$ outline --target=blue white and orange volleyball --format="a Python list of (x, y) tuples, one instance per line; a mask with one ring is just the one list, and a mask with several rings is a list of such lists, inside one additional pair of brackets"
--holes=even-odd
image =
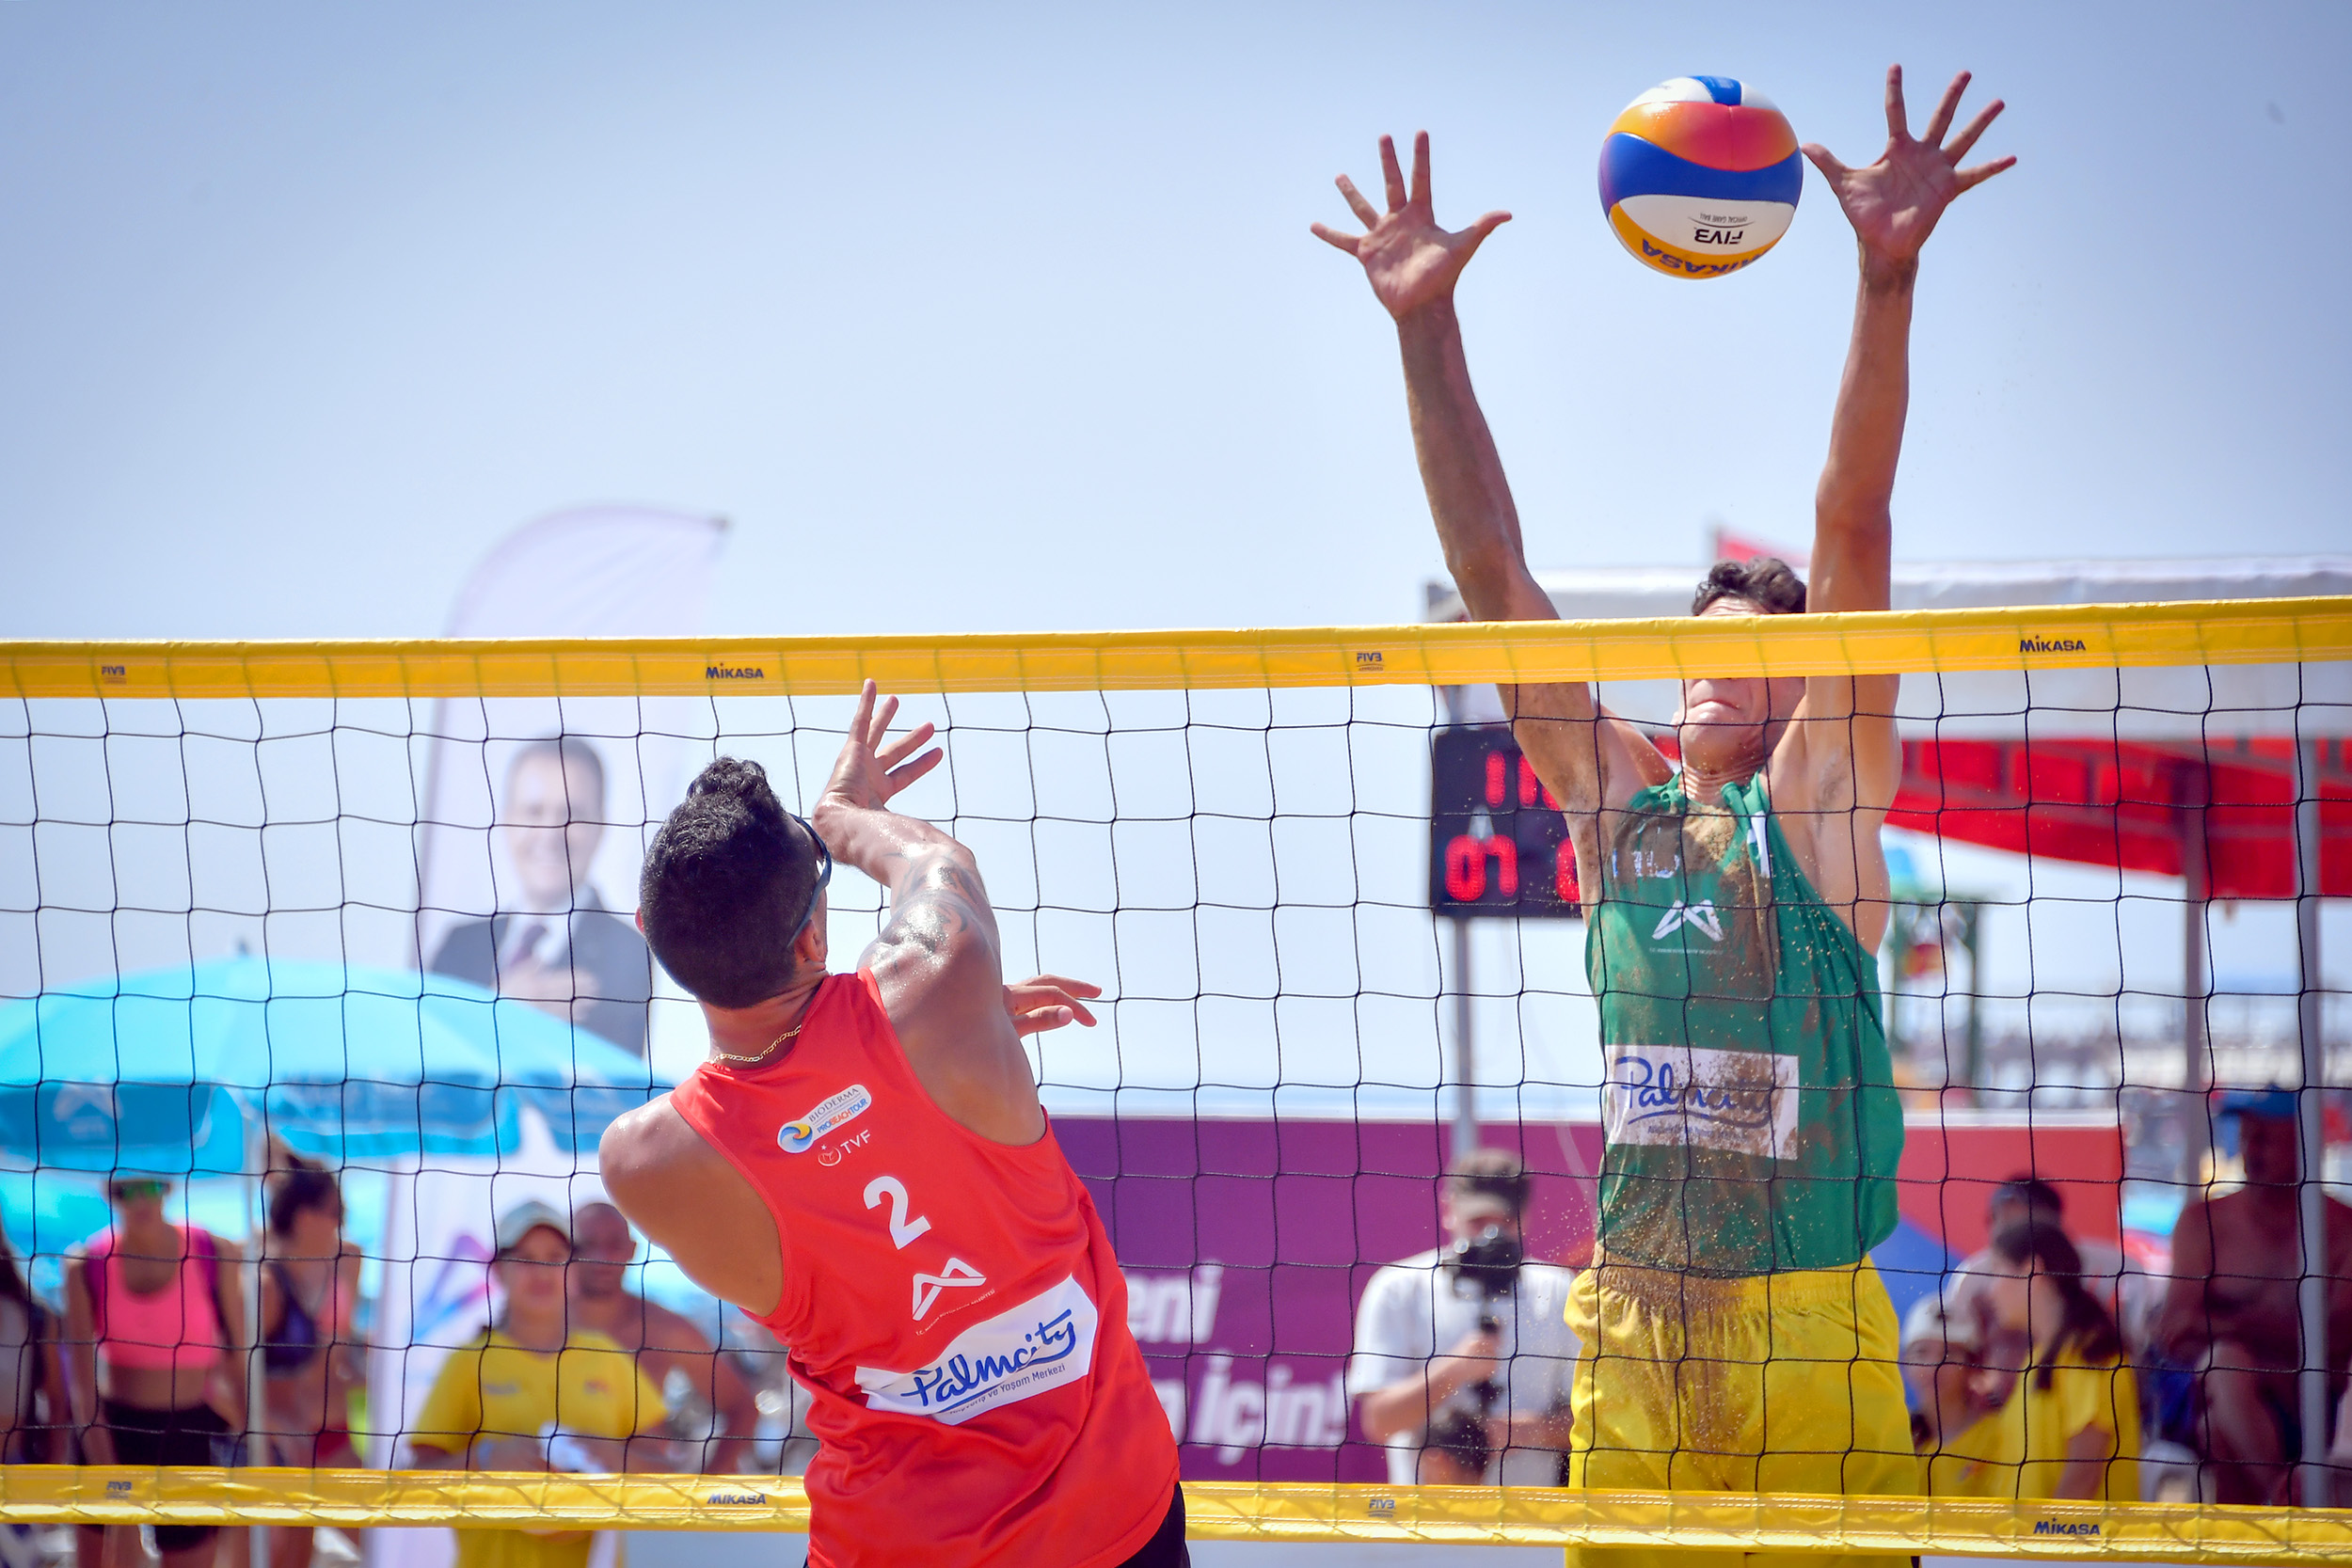
[(1728, 76), (1684, 76), (1672, 79), (1639, 95), (1613, 121), (1604, 140), (1599, 166), (1600, 200), (1613, 231), (1631, 256), (1660, 273), (1685, 278), (1716, 277), (1742, 269), (1765, 255), (1788, 232), (1804, 183), (1803, 161), (1793, 131), (1782, 112), (1755, 88)]

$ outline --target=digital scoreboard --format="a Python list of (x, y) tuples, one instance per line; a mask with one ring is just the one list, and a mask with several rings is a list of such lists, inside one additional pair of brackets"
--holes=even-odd
[(1441, 914), (1475, 917), (1581, 917), (1575, 853), (1557, 800), (1541, 784), (1506, 725), (1449, 726), (1433, 731), (1430, 886), (1431, 908)]

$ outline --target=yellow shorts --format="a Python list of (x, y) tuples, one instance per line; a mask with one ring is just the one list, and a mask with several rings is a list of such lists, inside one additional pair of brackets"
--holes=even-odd
[[(1904, 1388), (1897, 1363), (1899, 1328), (1883, 1285), (1867, 1261), (1854, 1269), (1793, 1272), (1760, 1277), (1722, 1279), (1602, 1262), (1580, 1275), (1570, 1292), (1565, 1320), (1583, 1340), (1574, 1380), (1570, 1484), (1599, 1489), (1660, 1489), (1915, 1496), (1921, 1489)], [(1645, 1560), (1654, 1553), (1610, 1548), (1571, 1550), (1568, 1561), (1592, 1565)], [(1828, 1554), (1806, 1561), (1905, 1565), (1909, 1558)], [(1677, 1562), (1737, 1562), (1740, 1553), (1677, 1553)]]

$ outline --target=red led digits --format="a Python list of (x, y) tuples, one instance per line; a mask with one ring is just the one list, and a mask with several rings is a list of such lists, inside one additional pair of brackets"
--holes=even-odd
[(1486, 879), (1485, 855), (1479, 840), (1468, 834), (1457, 834), (1447, 843), (1445, 854), (1445, 880), (1448, 896), (1457, 901), (1473, 902), (1484, 895)]
[(1429, 893), (1433, 908), (1459, 915), (1510, 917), (1579, 916), (1579, 880), (1560, 801), (1502, 725), (1447, 726), (1432, 735)]
[(1517, 844), (1508, 837), (1495, 836), (1485, 841), (1487, 851), (1495, 861), (1499, 890), (1502, 897), (1515, 900), (1518, 895), (1518, 855)]
[(1445, 879), (1448, 896), (1460, 902), (1475, 902), (1485, 895), (1488, 884), (1487, 861), (1494, 862), (1496, 889), (1503, 899), (1516, 899), (1518, 894), (1518, 850), (1513, 840), (1500, 836), (1482, 838), (1466, 833), (1450, 838), (1445, 850)]
[[(1518, 763), (1518, 804), (1523, 807), (1535, 804), (1539, 799), (1543, 806), (1551, 810), (1560, 810), (1560, 804), (1553, 793), (1541, 783), (1531, 762), (1522, 753)], [(1498, 770), (1490, 762), (1489, 777), (1494, 778)], [(1497, 792), (1496, 785), (1490, 785), (1490, 795)]]

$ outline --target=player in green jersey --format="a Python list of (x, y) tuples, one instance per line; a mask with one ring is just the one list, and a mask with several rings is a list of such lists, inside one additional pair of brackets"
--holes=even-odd
[[(1599, 1249), (1569, 1309), (1586, 1345), (1577, 1382), (1572, 1480), (1594, 1486), (1886, 1493), (1919, 1490), (1896, 1354), (1897, 1324), (1867, 1252), (1892, 1230), (1900, 1130), (1872, 956), (1887, 927), (1888, 877), (1879, 834), (1900, 777), (1895, 676), (1686, 680), (1677, 722), (1679, 768), (1579, 683), (1502, 689), (1523, 750), (1567, 812), (1589, 915), (1588, 966), (1603, 1025), (1605, 1154)], [(1886, 609), (1890, 597), (1891, 498), (1906, 411), (1912, 293), (1921, 247), (1953, 199), (2014, 160), (1959, 166), (2002, 105), (1996, 101), (1951, 134), (1966, 76), (1954, 79), (1919, 138), (1909, 133), (1899, 67), (1887, 76), (1887, 150), (1867, 167), (1847, 167), (1818, 145), (1805, 148), (1856, 231), (1861, 277), (1851, 343), (1818, 494), (1811, 590), (1777, 561), (1715, 567), (1692, 607), (1702, 616)], [(1384, 137), (1385, 214), (1339, 181), (1365, 232), (1314, 231), (1359, 259), (1399, 330), (1419, 465), (1450, 568), (1471, 614), (1481, 620), (1552, 619), (1555, 610), (1527, 566), (1518, 516), (1498, 452), (1473, 393), (1452, 295), (1462, 268), (1507, 213), (1447, 232), (1433, 219), (1426, 135), (1417, 139), (1411, 185)]]

